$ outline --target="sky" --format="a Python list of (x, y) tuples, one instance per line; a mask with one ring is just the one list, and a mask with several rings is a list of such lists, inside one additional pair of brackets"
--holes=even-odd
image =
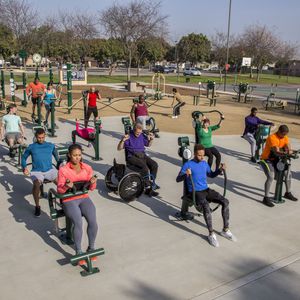
[[(279, 36), (282, 40), (299, 44), (300, 48), (300, 0), (287, 0), (283, 1), (277, 0), (232, 0), (231, 21), (231, 33), (236, 34), (242, 33), (245, 28), (250, 25), (265, 25)], [(210, 37), (217, 31), (227, 32), (228, 11), (229, 7), (229, 0), (161, 0), (161, 9), (163, 15), (168, 15), (167, 21), (169, 25), (169, 41), (174, 42), (184, 35), (192, 32), (205, 34)], [(88, 13), (92, 12), (97, 13), (110, 6), (113, 1), (109, 0), (54, 0), (50, 1), (46, 0), (27, 0), (32, 3), (42, 16), (46, 16), (49, 14), (55, 14), (58, 10), (65, 11), (80, 11)], [(130, 0), (119, 0), (118, 3), (123, 4), (130, 2)]]

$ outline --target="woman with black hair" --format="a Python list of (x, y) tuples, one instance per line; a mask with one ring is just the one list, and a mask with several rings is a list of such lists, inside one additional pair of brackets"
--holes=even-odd
[[(96, 218), (96, 210), (94, 205), (87, 193), (70, 197), (63, 200), (63, 208), (66, 216), (71, 219), (74, 225), (74, 238), (76, 254), (82, 254), (81, 242), (83, 233), (82, 226), (82, 215), (86, 219), (88, 226), (87, 231), (89, 243), (87, 250), (87, 252), (95, 249), (95, 241), (98, 228)], [(57, 192), (64, 195), (68, 190), (73, 188), (75, 182), (86, 181), (90, 183), (89, 190), (94, 190), (96, 186), (96, 178), (93, 174), (92, 168), (88, 165), (82, 162), (82, 150), (81, 146), (77, 144), (74, 144), (69, 147), (67, 164), (59, 169), (58, 174)], [(83, 264), (85, 262), (80, 260), (79, 264)], [(97, 259), (94, 256), (92, 260)]]

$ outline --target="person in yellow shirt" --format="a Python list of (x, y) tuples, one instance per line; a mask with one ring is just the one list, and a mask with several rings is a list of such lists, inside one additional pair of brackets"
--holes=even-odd
[[(276, 165), (278, 161), (278, 155), (285, 153), (293, 154), (293, 150), (291, 148), (287, 134), (289, 133), (289, 128), (285, 125), (280, 125), (277, 132), (271, 135), (267, 138), (265, 146), (262, 154), (260, 163), (264, 172), (267, 177), (265, 184), (265, 195), (263, 199), (263, 202), (266, 206), (273, 207), (274, 205), (270, 196), (270, 190), (276, 171), (277, 173)], [(291, 194), (291, 172), (290, 167), (285, 171), (285, 180), (286, 192), (284, 198), (294, 201), (299, 200)]]

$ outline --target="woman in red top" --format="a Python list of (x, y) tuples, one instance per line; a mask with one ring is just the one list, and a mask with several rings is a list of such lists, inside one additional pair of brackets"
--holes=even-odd
[(148, 107), (143, 95), (141, 95), (140, 94), (138, 103), (134, 103), (131, 110), (130, 115), (133, 123), (135, 123), (137, 122), (142, 124), (143, 128), (143, 130), (146, 130), (146, 120), (147, 122), (150, 118), (148, 111)]
[[(83, 232), (82, 227), (82, 216), (85, 217), (88, 224), (87, 231), (89, 244), (87, 251), (95, 250), (95, 243), (98, 227), (96, 217), (96, 210), (94, 205), (87, 193), (85, 194), (79, 195), (64, 199), (62, 204), (66, 216), (71, 219), (74, 225), (74, 231), (73, 231), (76, 254), (82, 254), (81, 241)], [(82, 162), (82, 150), (81, 146), (77, 144), (73, 144), (69, 148), (67, 164), (59, 169), (58, 174), (57, 192), (64, 195), (68, 190), (73, 188), (75, 182), (82, 181), (90, 181), (89, 190), (94, 190), (96, 186), (96, 178), (93, 174), (92, 168), (88, 165)]]
[(97, 99), (100, 100), (101, 100), (101, 96), (98, 91), (95, 90), (95, 87), (91, 87), (91, 88), (87, 96), (88, 105), (86, 114), (85, 119), (85, 127), (87, 127), (91, 114), (93, 113), (94, 117), (94, 121), (95, 123), (97, 118), (98, 118)]

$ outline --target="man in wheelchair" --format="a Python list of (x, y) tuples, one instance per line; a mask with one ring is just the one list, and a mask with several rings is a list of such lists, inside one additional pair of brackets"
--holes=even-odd
[(125, 155), (126, 163), (128, 168), (141, 174), (142, 177), (147, 178), (145, 181), (145, 194), (149, 195), (150, 197), (159, 195), (157, 194), (159, 193), (154, 190), (160, 187), (151, 185), (151, 176), (155, 181), (157, 174), (158, 164), (145, 153), (145, 147), (150, 147), (153, 141), (154, 137), (152, 133), (145, 135), (143, 132), (143, 125), (137, 121), (134, 125), (133, 130), (129, 134), (125, 134), (121, 141), (119, 143), (117, 148), (119, 151), (125, 149)]
[(232, 241), (236, 241), (236, 239), (229, 229), (229, 201), (219, 193), (209, 188), (207, 182), (207, 176), (213, 178), (217, 176), (225, 169), (225, 165), (221, 164), (220, 168), (214, 172), (212, 172), (208, 164), (204, 159), (205, 155), (205, 149), (202, 145), (196, 144), (194, 148), (194, 158), (183, 165), (176, 179), (177, 183), (186, 180), (188, 192), (191, 197), (195, 196), (195, 203), (197, 210), (202, 210), (209, 233), (208, 240), (211, 245), (215, 247), (219, 247), (219, 243), (212, 227), (212, 219), (211, 210), (209, 204), (211, 202), (220, 204), (222, 207), (222, 216), (224, 225), (221, 234), (224, 237)]
[(17, 107), (16, 104), (10, 104), (7, 109), (7, 114), (3, 116), (2, 121), (0, 127), (0, 137), (1, 141), (4, 138), (6, 142), (9, 147), (9, 155), (10, 157), (14, 157), (16, 153), (16, 149), (15, 146), (20, 145), (24, 145), (24, 149), (26, 146), (24, 143), (24, 128), (20, 117), (16, 115), (17, 111)]

